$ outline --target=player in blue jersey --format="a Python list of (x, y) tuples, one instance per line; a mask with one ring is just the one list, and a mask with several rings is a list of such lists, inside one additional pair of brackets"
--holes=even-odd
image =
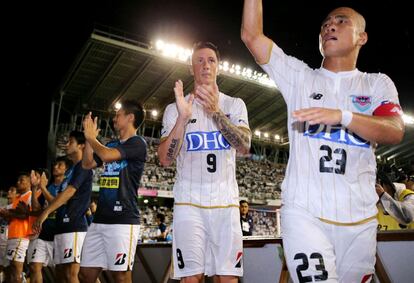
[(97, 139), (99, 131), (97, 124), (97, 118), (93, 119), (91, 113), (86, 116), (83, 123), (85, 136), (87, 141), (83, 163), (86, 168), (93, 168), (104, 165), (105, 169), (100, 178), (100, 189), (97, 209), (92, 223), (87, 234), (82, 254), (80, 278), (82, 282), (95, 283), (102, 269), (111, 271), (113, 277), (116, 282), (132, 282), (131, 274), (139, 232), (139, 217), (137, 197), (137, 192), (146, 160), (147, 146), (145, 140), (136, 133), (145, 116), (145, 110), (138, 102), (131, 100), (121, 102), (122, 106), (116, 113), (114, 120), (114, 128), (119, 132), (119, 139), (113, 140), (104, 146)]
[(43, 223), (51, 213), (57, 210), (56, 215), (56, 233), (54, 239), (54, 261), (58, 269), (63, 273), (61, 280), (64, 282), (78, 282), (78, 274), (80, 266), (80, 256), (88, 225), (86, 221), (85, 213), (89, 205), (92, 187), (92, 170), (83, 168), (81, 160), (85, 146), (85, 137), (83, 133), (78, 131), (72, 131), (69, 135), (69, 140), (66, 146), (66, 151), (68, 158), (75, 164), (66, 172), (66, 176), (61, 186), (57, 196), (44, 210), (37, 219), (34, 225), (34, 229), (39, 233)]
[[(54, 237), (56, 232), (55, 213), (51, 213), (42, 225), (42, 228), (38, 238), (33, 240), (33, 245), (30, 243), (27, 253), (27, 258), (30, 265), (30, 279), (32, 283), (43, 282), (42, 273), (42, 266), (53, 266), (54, 264), (53, 256), (54, 252)], [(61, 189), (61, 186), (65, 178), (65, 172), (72, 166), (72, 162), (67, 157), (63, 156), (57, 158), (53, 165), (53, 171), (52, 173), (53, 177), (52, 181), (48, 187), (43, 186), (39, 186), (42, 194), (38, 198), (41, 209), (45, 209), (53, 200)], [(36, 211), (32, 212), (36, 214)]]

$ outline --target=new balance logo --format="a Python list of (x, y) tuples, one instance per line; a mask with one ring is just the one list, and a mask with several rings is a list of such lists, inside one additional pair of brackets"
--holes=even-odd
[(313, 98), (315, 100), (320, 100), (323, 96), (323, 94), (317, 93), (312, 93), (310, 96), (310, 98)]
[(65, 260), (66, 258), (70, 258), (72, 255), (72, 248), (65, 248), (64, 251), (64, 256)]
[(114, 265), (121, 265), (125, 264), (125, 262), (126, 254), (124, 253), (119, 253), (116, 255), (116, 259)]
[(192, 124), (196, 123), (197, 119), (190, 119), (188, 122), (188, 124)]

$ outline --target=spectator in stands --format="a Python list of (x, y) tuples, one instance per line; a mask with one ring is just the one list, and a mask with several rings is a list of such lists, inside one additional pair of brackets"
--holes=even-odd
[(158, 226), (158, 229), (156, 239), (158, 241), (166, 241), (168, 231), (167, 230), (167, 226), (165, 223), (165, 215), (161, 213), (158, 213), (156, 216), (156, 222)]
[(403, 182), (409, 190), (414, 191), (414, 171), (410, 171), (407, 175), (407, 177)]
[(244, 236), (252, 236), (253, 230), (253, 220), (251, 216), (249, 214), (249, 206), (247, 201), (246, 200), (242, 200), (239, 202), (240, 206), (240, 222), (243, 235)]
[[(315, 281), (355, 282), (368, 281), (374, 272), (376, 248), (377, 210), (376, 206), (377, 198), (374, 187), (376, 165), (375, 150), (376, 144), (397, 144), (403, 139), (404, 125), (396, 87), (389, 77), (383, 74), (370, 74), (359, 71), (356, 67), (359, 52), (368, 40), (363, 16), (351, 8), (343, 7), (332, 10), (323, 21), (319, 33), (319, 46), (323, 58), (321, 68), (314, 70), (303, 62), (287, 54), (263, 33), (263, 8), (261, 0), (244, 0), (242, 39), (256, 60), (276, 84), (287, 105), (290, 154), (286, 176), (282, 188), (282, 200), (281, 219), (285, 257), (294, 282)], [(320, 262), (311, 266), (311, 258)], [(302, 20), (294, 16), (294, 21)]]
[(89, 228), (82, 254), (80, 278), (82, 282), (95, 283), (102, 269), (109, 270), (116, 282), (132, 282), (131, 272), (133, 265), (139, 234), (139, 218), (137, 190), (140, 185), (140, 181), (146, 160), (147, 146), (145, 141), (142, 137), (137, 135), (137, 130), (145, 118), (145, 110), (137, 101), (127, 100), (121, 102), (121, 107), (116, 113), (114, 120), (114, 128), (119, 132), (119, 139), (111, 141), (104, 146), (97, 139), (99, 131), (97, 118), (92, 119), (91, 112), (86, 116), (83, 122), (84, 131), (87, 142), (83, 164), (87, 168), (94, 168), (104, 165), (105, 169), (100, 178), (100, 188), (97, 209), (92, 223)]
[(392, 183), (389, 177), (381, 172), (379, 172), (379, 181), (376, 185), (376, 191), (379, 197), (379, 205), (380, 207), (378, 217), (379, 224), (378, 226), (379, 230), (395, 230), (404, 229), (410, 226), (410, 228), (414, 228), (413, 222), (414, 218), (414, 191), (408, 190), (404, 183)]
[(161, 140), (158, 150), (159, 159), (163, 166), (170, 166), (177, 158), (177, 176), (174, 188), (174, 212), (173, 249), (174, 277), (181, 278), (182, 282), (202, 282), (205, 274), (209, 276), (216, 276), (217, 282), (237, 282), (237, 277), (242, 276), (242, 236), (239, 220), (238, 188), (235, 170), (236, 152), (245, 153), (249, 151), (251, 134), (248, 124), (246, 105), (241, 99), (228, 96), (220, 92), (216, 81), (220, 59), (217, 47), (210, 42), (199, 42), (194, 45), (191, 61), (194, 78), (194, 88), (191, 94), (184, 97), (182, 80), (176, 81), (174, 90), (175, 96), (175, 103), (168, 105), (164, 113)]
[(56, 215), (56, 233), (54, 239), (54, 248), (55, 254), (54, 261), (57, 266), (58, 272), (64, 277), (59, 279), (64, 282), (78, 282), (78, 278), (80, 258), (80, 254), (86, 234), (87, 228), (87, 223), (85, 213), (89, 205), (92, 187), (92, 169), (85, 169), (82, 165), (82, 158), (85, 147), (85, 137), (83, 133), (78, 131), (72, 131), (69, 135), (69, 139), (66, 148), (66, 153), (68, 157), (74, 164), (68, 171), (57, 195), (53, 200), (43, 211), (35, 222), (34, 227), (37, 232), (40, 232), (43, 223), (51, 213), (57, 210)]

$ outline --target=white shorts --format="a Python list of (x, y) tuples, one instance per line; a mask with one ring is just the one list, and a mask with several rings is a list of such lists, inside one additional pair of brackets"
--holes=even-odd
[(6, 256), (7, 252), (7, 241), (5, 242), (0, 242), (0, 266), (6, 266), (7, 264)]
[(7, 252), (7, 225), (6, 227), (2, 226), (0, 226), (0, 266), (6, 266), (7, 264), (6, 256)]
[(374, 219), (363, 224), (348, 226), (343, 226), (326, 223), (310, 215), (304, 209), (288, 207), (282, 207), (281, 212), (281, 227), (285, 257), (290, 274), (294, 282), (311, 282), (322, 281), (327, 283), (336, 282), (368, 282), (363, 280), (365, 277), (367, 281), (374, 273), (376, 249), (377, 219)]
[(29, 243), (29, 239), (25, 238), (16, 238), (12, 239), (8, 239), (7, 244), (7, 253), (6, 257), (8, 261), (24, 262), (25, 260), (26, 253)]
[(174, 205), (173, 234), (173, 268), (174, 278), (180, 278), (200, 274), (204, 274), (208, 276), (219, 275), (225, 275), (242, 277), (243, 273), (242, 254), (243, 256), (243, 247), (239, 208), (237, 207), (210, 209), (206, 209), (190, 206)]
[(54, 266), (53, 253), (54, 242), (52, 241), (45, 241), (41, 239), (37, 238), (38, 239), (30, 240), (29, 246), (27, 252), (27, 261), (29, 264), (33, 262), (34, 263), (43, 263), (43, 266)]
[(82, 253), (81, 267), (100, 267), (107, 270), (116, 271), (123, 271), (132, 270), (139, 235), (140, 225), (124, 224), (110, 224), (92, 223), (89, 228), (85, 241)]
[(66, 233), (55, 235), (54, 242), (54, 262), (57, 266), (57, 264), (75, 263), (80, 263), (80, 257), (84, 240), (87, 232), (73, 232), (71, 233)]

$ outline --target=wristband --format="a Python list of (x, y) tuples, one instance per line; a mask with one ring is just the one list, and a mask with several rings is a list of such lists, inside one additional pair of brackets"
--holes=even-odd
[(342, 113), (341, 124), (345, 127), (349, 126), (349, 125), (351, 122), (353, 117), (353, 113), (349, 111), (345, 110), (341, 111)]

